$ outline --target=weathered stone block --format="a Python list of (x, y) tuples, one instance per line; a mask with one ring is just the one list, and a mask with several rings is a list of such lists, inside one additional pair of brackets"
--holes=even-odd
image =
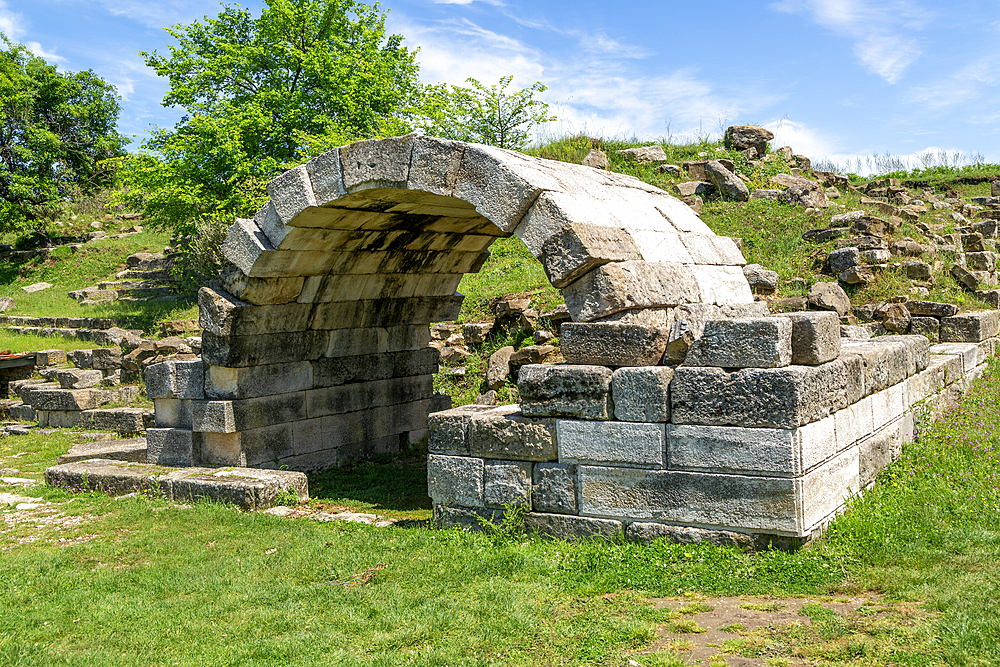
[(537, 512), (551, 512), (563, 514), (576, 514), (578, 510), (577, 505), (576, 466), (553, 463), (536, 463), (534, 467), (532, 492), (531, 497), (533, 509)]
[(484, 503), (484, 464), (483, 459), (451, 456), (443, 456), (431, 454), (428, 458), (428, 492), (435, 504), (454, 505), (469, 507), (482, 507)]
[[(308, 390), (305, 394), (304, 409), (310, 418), (369, 409), (375, 407), (403, 404), (419, 400), (430, 399), (433, 395), (433, 377), (429, 375), (389, 379)], [(261, 397), (234, 402), (234, 405), (275, 405), (275, 397)], [(294, 401), (285, 401), (288, 405), (286, 411), (294, 406)], [(291, 397), (297, 394), (284, 394), (279, 396)]]
[(173, 398), (153, 398), (154, 406), (155, 423), (158, 428), (174, 428), (191, 429), (192, 425), (191, 409), (192, 401)]
[(903, 442), (903, 428), (906, 420), (900, 418), (882, 427), (859, 444), (859, 466), (860, 482), (863, 486), (867, 486), (874, 482), (879, 472), (899, 457)]
[(205, 398), (205, 378), (204, 365), (201, 359), (164, 362), (147, 366), (144, 371), (144, 376), (147, 396), (152, 399), (167, 398), (200, 400)]
[(796, 479), (768, 477), (606, 467), (578, 466), (581, 514), (634, 519), (650, 519), (707, 526), (774, 531), (797, 535), (800, 527), (797, 517)]
[(206, 331), (202, 337), (202, 357), (207, 364), (229, 367), (252, 366), (318, 359), (326, 354), (330, 341), (329, 331), (306, 331), (248, 336), (218, 336)]
[(258, 306), (239, 300), (230, 294), (202, 286), (198, 293), (199, 311), (199, 325), (216, 336), (239, 336), (301, 331), (309, 329), (312, 313), (312, 305), (302, 303), (288, 303)]
[(105, 371), (115, 370), (122, 367), (122, 350), (117, 347), (112, 348), (94, 348), (92, 352), (92, 365), (94, 369)]
[(601, 366), (560, 364), (536, 364), (522, 367), (519, 372), (518, 387), (522, 410), (525, 416), (532, 417), (557, 416), (596, 420), (608, 420), (613, 414), (613, 406), (610, 389), (612, 370)]
[(560, 345), (563, 356), (571, 364), (620, 367), (625, 366), (654, 366), (659, 364), (667, 345), (669, 332), (666, 328), (608, 322), (594, 323), (575, 323), (567, 322), (560, 327)]
[(941, 342), (980, 342), (988, 338), (996, 337), (1000, 331), (1000, 311), (982, 311), (943, 318), (941, 322), (940, 337)]
[(148, 411), (142, 408), (121, 407), (112, 409), (98, 409), (80, 412), (79, 427), (101, 431), (110, 431), (125, 435), (137, 434), (145, 431), (144, 418)]
[(302, 391), (313, 387), (313, 366), (307, 361), (235, 368), (210, 365), (204, 371), (205, 396), (214, 399), (242, 399), (274, 394)]
[(837, 443), (837, 450), (841, 451), (853, 445), (874, 431), (872, 405), (872, 398), (869, 396), (836, 412), (834, 416), (835, 422), (835, 432)]
[(621, 421), (636, 422), (668, 422), (670, 418), (670, 409), (669, 386), (674, 374), (673, 369), (663, 366), (643, 366), (637, 367), (618, 368), (612, 375), (612, 390), (615, 418)]
[[(434, 348), (418, 346), (419, 349), (395, 351), (354, 356), (341, 356), (324, 358), (311, 362), (313, 387), (327, 387), (366, 381), (379, 380), (391, 378), (435, 374), (438, 370), (439, 351)], [(401, 345), (407, 346), (406, 340)]]
[(963, 375), (972, 371), (978, 364), (978, 346), (974, 343), (940, 343), (929, 348), (932, 355), (945, 355), (957, 357), (959, 361), (951, 372), (947, 373), (947, 381), (949, 384), (957, 380)]
[(66, 363), (66, 352), (62, 350), (41, 350), (36, 352), (36, 358), (35, 363), (36, 367), (44, 367), (63, 364)]
[(734, 546), (747, 551), (754, 549), (754, 540), (752, 535), (737, 532), (721, 530), (712, 530), (659, 523), (643, 522), (633, 522), (626, 527), (626, 538), (632, 541), (648, 544), (654, 540), (662, 538), (674, 543), (689, 544), (706, 543), (715, 546)]
[(344, 187), (349, 191), (377, 187), (404, 187), (408, 176), (411, 154), (413, 147), (414, 135), (356, 142), (339, 148)]
[(92, 350), (88, 349), (86, 350), (77, 350), (71, 351), (68, 355), (75, 366), (80, 369), (88, 369), (92, 368)]
[(532, 463), (521, 461), (509, 461), (487, 460), (484, 463), (484, 472), (483, 495), (486, 506), (500, 509), (510, 505), (528, 505), (532, 479)]
[[(672, 307), (682, 304), (702, 301), (699, 285), (691, 268), (680, 263), (635, 261), (610, 263), (596, 268), (563, 289), (566, 304), (575, 322), (587, 322), (630, 308)], [(740, 271), (740, 278), (746, 283)]]
[(82, 412), (69, 410), (36, 410), (36, 418), (40, 427), (47, 428), (73, 428), (79, 426)]
[(794, 428), (822, 418), (848, 405), (848, 374), (845, 362), (839, 359), (819, 366), (792, 366), (776, 369), (744, 369), (731, 373), (719, 368), (679, 367), (670, 386), (672, 421), (676, 424), (697, 424)]
[(910, 376), (927, 368), (929, 361), (929, 355), (930, 343), (925, 336), (917, 335), (892, 335), (876, 337), (873, 341), (878, 344), (901, 343), (906, 347), (906, 375)]
[(469, 422), (474, 415), (493, 410), (493, 406), (473, 405), (468, 405), (430, 414), (428, 418), (428, 451), (433, 454), (468, 456), (469, 452)]
[(715, 320), (706, 322), (703, 334), (690, 348), (684, 362), (687, 366), (711, 366), (727, 368), (771, 368), (787, 366), (791, 363), (792, 350), (791, 345), (792, 323), (786, 318), (744, 318), (727, 320)]
[(24, 390), (25, 402), (30, 403), (34, 409), (48, 411), (76, 411), (93, 409), (118, 399), (118, 392), (92, 388), (79, 390), (43, 389), (28, 388)]
[(617, 465), (658, 468), (663, 467), (666, 447), (666, 432), (663, 424), (653, 424), (626, 422), (577, 421), (561, 419), (556, 422), (557, 443), (560, 463), (584, 463), (600, 465)]
[(454, 320), (459, 316), (464, 296), (457, 294), (448, 296), (436, 297), (391, 298), (370, 300), (322, 303), (313, 305), (309, 327), (318, 330), (328, 329), (333, 330), (349, 328), (383, 328), (407, 324), (428, 324), (434, 322)]
[(542, 244), (541, 261), (549, 280), (554, 287), (563, 288), (596, 267), (612, 262), (618, 262), (630, 260), (642, 260), (643, 256), (629, 232), (621, 228), (600, 226), (580, 222), (568, 224)]
[(911, 317), (910, 328), (911, 333), (924, 336), (932, 343), (937, 343), (939, 339), (940, 324), (940, 320), (934, 317), (924, 316)]
[(619, 538), (623, 534), (624, 526), (622, 522), (614, 520), (532, 512), (525, 516), (525, 530), (549, 537), (568, 540), (597, 537), (613, 540)]
[(104, 374), (98, 370), (67, 369), (58, 371), (56, 376), (62, 389), (84, 389), (94, 387), (100, 384)]
[(841, 347), (840, 324), (838, 316), (832, 312), (794, 312), (777, 314), (774, 316), (790, 319), (792, 324), (791, 341), (792, 354), (791, 363), (798, 365), (819, 365), (839, 357)]
[(860, 492), (859, 463), (858, 448), (852, 447), (840, 453), (836, 457), (805, 476), (801, 483), (799, 503), (803, 517), (799, 535), (808, 535), (827, 518), (844, 505), (848, 498)]
[(147, 450), (147, 462), (159, 465), (177, 467), (191, 466), (200, 460), (200, 438), (191, 431), (185, 429), (155, 428), (146, 430)]
[(471, 416), (469, 427), (470, 452), (473, 456), (492, 459), (535, 461), (554, 461), (557, 457), (555, 419), (531, 419), (526, 417), (517, 406), (503, 406)]
[(873, 417), (873, 428), (877, 430), (886, 424), (900, 417), (907, 409), (907, 399), (905, 395), (905, 383), (900, 383), (871, 395), (870, 399)]
[(937, 318), (950, 317), (956, 315), (958, 311), (958, 306), (951, 304), (917, 300), (919, 301), (908, 301), (904, 304), (912, 316), (929, 316)]
[(859, 355), (863, 363), (864, 389), (866, 395), (902, 382), (908, 375), (909, 363), (912, 356), (904, 343), (897, 341), (881, 341), (877, 338), (866, 341), (843, 341), (842, 346), (842, 355)]

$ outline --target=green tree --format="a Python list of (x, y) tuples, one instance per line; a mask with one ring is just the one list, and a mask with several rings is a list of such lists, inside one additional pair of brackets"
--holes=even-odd
[(513, 82), (513, 76), (501, 77), (498, 84), (487, 87), (474, 78), (466, 79), (472, 87), (466, 87), (442, 84), (425, 87), (423, 105), (417, 113), (419, 127), (427, 134), (449, 139), (482, 143), (503, 148), (522, 149), (528, 142), (532, 129), (537, 125), (556, 120), (555, 116), (550, 116), (547, 103), (534, 99), (534, 94), (544, 92), (547, 88), (538, 81), (527, 88), (507, 92), (507, 88)]
[(371, 6), (352, 0), (268, 0), (259, 18), (240, 7), (225, 7), (217, 17), (167, 29), (177, 42), (168, 55), (142, 53), (148, 65), (171, 82), (163, 105), (184, 107), (186, 114), (172, 130), (159, 128), (143, 146), (148, 152), (126, 158), (124, 173), (133, 198), (143, 204), (147, 212), (180, 226), (203, 217), (230, 219), (235, 215), (251, 215), (264, 199), (263, 185), (284, 168), (325, 150), (356, 139), (397, 134), (408, 130), (404, 111), (412, 106), (419, 92), (415, 53), (402, 46), (402, 37), (385, 33), (385, 16), (377, 3)]
[(116, 130), (120, 107), (115, 89), (90, 71), (60, 73), (57, 69), (0, 33), (0, 132), (0, 229), (5, 231), (38, 219), (73, 196), (90, 194), (110, 184), (114, 174), (109, 159), (121, 155), (127, 139)]

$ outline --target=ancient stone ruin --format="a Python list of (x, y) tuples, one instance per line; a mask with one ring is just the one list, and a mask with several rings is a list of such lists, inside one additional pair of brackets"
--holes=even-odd
[[(744, 260), (735, 240), (716, 236), (685, 203), (637, 179), (585, 166), (543, 160), (491, 147), (409, 136), (360, 142), (331, 151), (282, 175), (268, 186), (270, 201), (253, 219), (236, 220), (222, 250), (231, 263), (217, 285), (201, 289), (202, 359), (151, 365), (146, 372), (147, 393), (155, 401), (156, 428), (147, 430), (148, 462), (167, 465), (248, 466), (308, 470), (340, 465), (429, 437), (429, 489), (440, 525), (475, 525), (518, 504), (529, 505), (528, 526), (557, 535), (620, 534), (643, 540), (662, 535), (759, 545), (807, 541), (893, 458), (914, 430), (914, 409), (959, 391), (994, 351), (999, 313), (939, 314), (942, 345), (932, 347), (922, 335), (842, 340), (840, 319), (830, 312), (769, 316), (764, 302), (755, 302), (742, 268)], [(524, 365), (518, 378), (521, 406), (455, 408), (432, 389), (439, 353), (429, 346), (429, 324), (457, 318), (462, 299), (455, 291), (463, 274), (480, 269), (494, 240), (514, 234), (539, 258), (552, 284), (563, 292), (573, 323), (562, 325), (561, 346), (568, 363)]]

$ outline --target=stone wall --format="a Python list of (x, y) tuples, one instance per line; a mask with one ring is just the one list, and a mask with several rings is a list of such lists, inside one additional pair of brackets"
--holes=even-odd
[(420, 439), (426, 433), (428, 413), (448, 406), (447, 397), (434, 396), (432, 375), (437, 369), (437, 351), (428, 348), (430, 323), (457, 319), (463, 297), (455, 292), (463, 274), (480, 270), (495, 239), (516, 234), (541, 261), (552, 284), (562, 289), (574, 322), (617, 321), (676, 328), (681, 347), (690, 331), (721, 312), (760, 312), (741, 270), (744, 260), (734, 240), (716, 236), (684, 203), (637, 179), (588, 167), (532, 158), (510, 150), (414, 136), (361, 142), (336, 149), (282, 175), (268, 185), (270, 200), (254, 218), (235, 221), (222, 250), (230, 263), (217, 283), (199, 291), (203, 365), (198, 373), (181, 364), (147, 373), (147, 390), (156, 403), (157, 428), (147, 432), (152, 462), (221, 465), (280, 466), (303, 470), (339, 465)]
[(804, 313), (709, 322), (680, 367), (634, 365), (643, 349), (662, 354), (662, 344), (619, 325), (564, 325), (564, 353), (573, 363), (524, 366), (519, 375), (520, 406), (465, 406), (430, 416), (429, 487), (439, 525), (478, 528), (480, 518), (498, 520), (511, 505), (528, 505), (527, 526), (557, 536), (620, 535), (640, 541), (665, 536), (684, 541), (708, 540), (751, 548), (798, 545), (817, 536), (850, 496), (873, 483), (879, 471), (898, 457), (902, 444), (914, 436), (919, 419), (931, 415), (944, 402), (956, 399), (996, 351), (1000, 312), (990, 311), (946, 318), (941, 322), (947, 341), (932, 347), (925, 336), (886, 336), (867, 340), (841, 339), (838, 317), (831, 313)]

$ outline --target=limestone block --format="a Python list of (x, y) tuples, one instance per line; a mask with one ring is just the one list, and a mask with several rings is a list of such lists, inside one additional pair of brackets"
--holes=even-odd
[(428, 418), (428, 451), (433, 454), (468, 456), (469, 452), (469, 424), (472, 417), (477, 414), (493, 410), (493, 406), (473, 405), (467, 405), (430, 414)]
[[(357, 250), (353, 251), (326, 253), (330, 255), (330, 262), (316, 266), (317, 270), (305, 271), (306, 267), (298, 268), (298, 275), (320, 276), (326, 274), (336, 275), (381, 273), (386, 274), (460, 274), (479, 271), (490, 255), (485, 251), (424, 251), (402, 250)], [(316, 253), (276, 253), (270, 255), (307, 255)]]
[(266, 305), (281, 304), (293, 302), (299, 297), (306, 279), (302, 276), (278, 278), (252, 278), (248, 276), (235, 266), (229, 264), (222, 272), (220, 276), (223, 288), (228, 293), (237, 299), (255, 305)]
[(67, 369), (58, 371), (56, 376), (62, 389), (84, 389), (94, 387), (100, 384), (104, 374), (98, 370)]
[(267, 192), (270, 198), (269, 205), (264, 207), (265, 214), (255, 216), (255, 223), (276, 248), (287, 232), (287, 225), (297, 216), (306, 209), (317, 205), (308, 170), (304, 164), (283, 173), (267, 184)]
[(612, 395), (616, 420), (631, 422), (668, 422), (670, 418), (669, 386), (674, 374), (673, 369), (664, 366), (621, 367), (612, 373)]
[(453, 192), (454, 197), (470, 203), (485, 217), (505, 232), (511, 232), (525, 216), (532, 203), (536, 202), (543, 190), (558, 191), (563, 190), (557, 179), (541, 170), (536, 162), (525, 156), (497, 148), (470, 144), (465, 146), (457, 183)]
[(395, 298), (414, 297), (453, 296), (463, 274), (441, 273), (424, 274), (404, 273), (368, 274), (311, 276), (306, 279), (298, 299), (299, 303), (316, 303), (336, 301), (363, 300), (375, 300), (391, 293)]
[(696, 265), (691, 267), (701, 296), (701, 302), (721, 306), (740, 304), (750, 304), (754, 302), (753, 295), (746, 277), (740, 266), (712, 266)]
[(194, 399), (196, 400), (205, 398), (204, 388), (205, 384), (204, 364), (200, 358), (191, 360), (171, 361), (148, 365), (144, 371), (147, 396), (152, 399), (161, 398)]
[(557, 457), (555, 419), (531, 419), (522, 413), (518, 406), (503, 406), (471, 416), (469, 427), (470, 451), (473, 456), (492, 459), (535, 461), (554, 461)]
[(937, 343), (939, 339), (940, 321), (938, 318), (926, 316), (916, 316), (911, 318), (910, 325), (910, 333), (925, 336), (931, 343)]
[(162, 487), (169, 485), (169, 496), (178, 502), (188, 502), (200, 498), (208, 498), (216, 502), (234, 505), (245, 511), (264, 509), (274, 504), (275, 499), (284, 494), (291, 494), (301, 502), (308, 500), (308, 482), (305, 475), (287, 470), (261, 470), (239, 467), (235, 469), (222, 469), (200, 468), (170, 472), (159, 480)]
[(121, 407), (112, 409), (98, 409), (81, 412), (79, 424), (80, 428), (91, 429), (98, 431), (109, 431), (125, 435), (139, 434), (145, 430), (144, 420), (147, 410), (140, 408)]
[(908, 301), (904, 304), (912, 316), (929, 316), (938, 318), (949, 317), (956, 315), (958, 311), (958, 306), (951, 304), (941, 303), (926, 301)]
[(298, 331), (303, 331), (309, 328), (312, 312), (311, 304), (289, 303), (274, 305), (256, 306), (239, 300), (229, 294), (206, 287), (201, 287), (198, 293), (199, 311), (199, 325), (209, 332), (217, 336), (230, 336), (253, 335)]
[(879, 344), (902, 343), (906, 349), (906, 375), (910, 376), (927, 368), (929, 361), (930, 341), (923, 335), (889, 335), (876, 338), (872, 341)]
[(838, 316), (832, 312), (794, 312), (776, 314), (775, 317), (783, 317), (791, 320), (792, 326), (791, 338), (792, 356), (791, 363), (798, 365), (818, 365), (833, 360), (839, 356), (841, 347), (840, 325)]
[[(308, 417), (312, 418), (363, 410), (378, 406), (390, 406), (428, 399), (433, 395), (433, 377), (429, 375), (391, 378), (338, 386), (313, 389), (304, 392), (303, 407)], [(274, 397), (261, 397), (233, 403), (244, 406), (263, 405), (278, 401), (283, 405), (285, 400)], [(299, 396), (297, 394), (280, 394), (281, 397)]]
[(842, 342), (842, 354), (856, 355), (861, 357), (863, 364), (863, 372), (865, 393), (869, 394), (902, 382), (908, 375), (910, 354), (905, 344), (897, 341), (880, 342), (877, 338), (865, 341), (858, 341), (852, 340)]
[(79, 369), (92, 369), (92, 350), (86, 349), (88, 350), (77, 350), (71, 351), (68, 355), (72, 363)]
[(122, 350), (116, 346), (112, 348), (94, 348), (92, 351), (92, 365), (94, 369), (105, 371), (115, 370), (122, 367)]
[(718, 160), (709, 160), (704, 167), (706, 175), (713, 184), (724, 194), (728, 197), (737, 201), (747, 201), (750, 197), (750, 193), (745, 183), (736, 176), (733, 172), (728, 169)]
[(771, 368), (787, 366), (791, 363), (792, 351), (791, 343), (792, 331), (792, 322), (786, 318), (745, 318), (743, 319), (717, 320), (706, 322), (703, 334), (690, 348), (684, 362), (687, 366), (712, 366), (728, 368)]
[(484, 460), (476, 458), (432, 455), (428, 455), (428, 492), (435, 504), (452, 505), (471, 507), (482, 507), (484, 503)]
[(192, 431), (184, 429), (162, 428), (146, 429), (147, 453), (147, 463), (166, 466), (181, 467), (192, 466), (200, 460), (200, 437), (196, 437)]
[(520, 461), (485, 460), (484, 465), (483, 499), (487, 507), (501, 509), (509, 505), (528, 505), (532, 481), (532, 463)]
[(874, 429), (872, 406), (873, 397), (869, 396), (834, 413), (835, 425), (835, 432), (837, 443), (837, 450), (841, 451), (855, 444), (872, 433)]
[(909, 378), (906, 382), (906, 394), (908, 407), (915, 405), (932, 396), (944, 388), (945, 371), (942, 363), (934, 363), (923, 371)]
[(654, 366), (659, 364), (667, 346), (669, 331), (664, 328), (607, 322), (593, 323), (579, 323), (567, 322), (560, 327), (560, 346), (564, 359), (573, 364), (611, 366)]
[[(322, 303), (312, 306), (312, 315), (308, 327), (316, 330), (354, 328), (388, 327), (406, 324), (429, 324), (434, 322), (455, 320), (459, 315), (464, 297), (458, 293), (450, 296), (440, 297), (387, 298), (386, 299)], [(310, 304), (300, 304), (308, 309)]]
[(387, 187), (398, 188), (405, 187), (408, 175), (414, 135), (356, 142), (339, 148), (344, 188), (350, 192), (355, 192), (362, 189)]
[(25, 390), (25, 402), (30, 404), (35, 410), (52, 411), (76, 411), (93, 409), (118, 399), (118, 392), (93, 388), (76, 390), (52, 389), (37, 389), (31, 388)]
[(541, 262), (553, 287), (563, 288), (596, 267), (612, 262), (618, 262), (630, 260), (642, 260), (643, 256), (632, 237), (626, 230), (620, 228), (600, 226), (584, 223), (570, 223), (543, 243), (541, 253)]
[(153, 398), (154, 405), (155, 425), (159, 428), (178, 428), (191, 430), (192, 426), (192, 420), (191, 413), (192, 401), (173, 398)]
[[(330, 358), (352, 357), (362, 355), (389, 353), (404, 351), (420, 350), (428, 346), (431, 340), (429, 328), (424, 325), (397, 326), (357, 329), (342, 329), (332, 330), (329, 334), (329, 343), (323, 357)], [(337, 383), (321, 381), (322, 370), (319, 364), (314, 364), (314, 379), (319, 386)]]
[(62, 350), (40, 350), (35, 353), (36, 355), (35, 363), (36, 367), (44, 367), (63, 364), (66, 364), (66, 352)]
[(801, 482), (801, 497), (800, 502), (803, 518), (800, 534), (809, 534), (827, 518), (844, 505), (848, 498), (859, 493), (861, 489), (860, 483), (859, 448), (852, 447), (842, 452), (833, 459), (807, 475)]
[(837, 451), (836, 446), (834, 417), (830, 416), (816, 422), (794, 429), (751, 428), (675, 425), (667, 425), (668, 464), (671, 469), (694, 470), (797, 477), (828, 458)]
[(774, 531), (797, 535), (799, 527), (794, 479), (770, 477), (608, 467), (578, 466), (581, 514), (634, 519), (649, 519), (707, 526)]
[(308, 392), (294, 392), (292, 393), (229, 401), (200, 401), (192, 404), (192, 430), (203, 432), (228, 433), (266, 427), (278, 424), (297, 421), (312, 417), (323, 416), (322, 412), (314, 414), (308, 412)]
[(561, 364), (536, 364), (522, 367), (519, 372), (518, 387), (522, 410), (527, 417), (557, 416), (593, 420), (608, 420), (613, 414), (613, 406), (610, 389), (612, 370), (601, 366)]
[(43, 428), (73, 428), (79, 426), (81, 418), (82, 412), (74, 410), (36, 410), (36, 417), (39, 426)]
[(534, 512), (551, 512), (563, 514), (577, 514), (576, 466), (556, 463), (535, 463), (534, 467), (531, 499)]
[(848, 370), (844, 361), (839, 359), (819, 366), (791, 366), (775, 369), (744, 369), (729, 373), (720, 368), (679, 367), (676, 371), (671, 386), (671, 414), (673, 424), (727, 425), (756, 427), (793, 428), (818, 420), (848, 405)]
[(747, 551), (754, 549), (755, 543), (752, 535), (732, 531), (704, 529), (649, 522), (633, 522), (626, 527), (626, 540), (648, 544), (656, 539), (664, 538), (670, 542), (684, 544), (706, 543), (715, 546), (731, 546)]
[(945, 355), (957, 357), (959, 361), (955, 366), (952, 372), (947, 373), (946, 377), (949, 384), (957, 380), (963, 375), (972, 371), (978, 364), (978, 345), (974, 343), (940, 343), (929, 348), (932, 355)]
[(886, 424), (899, 418), (907, 409), (907, 399), (905, 393), (906, 383), (901, 383), (870, 395), (873, 418), (873, 428), (877, 430)]
[(418, 190), (444, 196), (452, 196), (459, 177), (465, 147), (463, 143), (421, 136), (413, 137), (410, 164), (407, 181), (407, 189)]
[(342, 175), (340, 154), (339, 147), (315, 157), (305, 164), (314, 195), (315, 201), (314, 205), (322, 206), (346, 194)]
[[(628, 261), (612, 263), (598, 267), (563, 289), (563, 294), (570, 313), (575, 322), (586, 322), (631, 308), (669, 307), (702, 301), (701, 293), (692, 268), (681, 264), (662, 262)], [(740, 271), (740, 276), (749, 295), (749, 288)]]
[(235, 265), (245, 274), (249, 275), (259, 257), (267, 252), (273, 252), (274, 247), (263, 232), (258, 228), (254, 221), (249, 219), (237, 218), (229, 229), (227, 237), (222, 246), (221, 250), (224, 257)]
[(501, 510), (490, 509), (478, 507), (457, 507), (434, 503), (433, 508), (433, 521), (436, 528), (455, 528), (470, 532), (479, 532), (483, 530), (483, 520), (491, 521), (496, 525), (504, 519), (505, 512)]
[(867, 486), (875, 481), (879, 472), (899, 457), (903, 441), (903, 427), (906, 422), (900, 418), (890, 423), (885, 425), (865, 439), (859, 443), (859, 472), (861, 485)]
[(941, 322), (940, 337), (941, 342), (980, 342), (989, 338), (993, 338), (1000, 334), (1000, 311), (982, 311), (943, 318)]
[(981, 342), (977, 345), (978, 353), (978, 361), (980, 365), (986, 363), (991, 357), (995, 356), (998, 343), (998, 338), (990, 338)]
[(663, 467), (666, 448), (666, 432), (663, 424), (620, 422), (578, 421), (561, 419), (556, 421), (556, 428), (559, 462), (574, 464), (617, 465), (659, 468)]
[[(204, 396), (211, 399), (242, 399), (268, 395), (295, 392), (313, 388), (313, 365), (307, 361), (233, 368), (211, 365), (204, 369)], [(150, 372), (147, 368), (147, 379)]]
[(318, 359), (326, 353), (330, 340), (330, 332), (309, 330), (304, 331), (262, 335), (240, 336), (218, 336), (206, 331), (202, 338), (202, 356), (206, 364), (231, 367), (240, 367)]
[(624, 523), (614, 520), (533, 512), (526, 515), (525, 520), (525, 530), (549, 537), (560, 539), (571, 540), (596, 537), (612, 540), (619, 539), (623, 535)]
[(439, 351), (430, 347), (419, 347), (418, 349), (387, 352), (354, 356), (343, 356), (322, 358), (311, 362), (312, 370), (312, 383), (316, 388), (392, 378), (435, 374), (438, 370)]

